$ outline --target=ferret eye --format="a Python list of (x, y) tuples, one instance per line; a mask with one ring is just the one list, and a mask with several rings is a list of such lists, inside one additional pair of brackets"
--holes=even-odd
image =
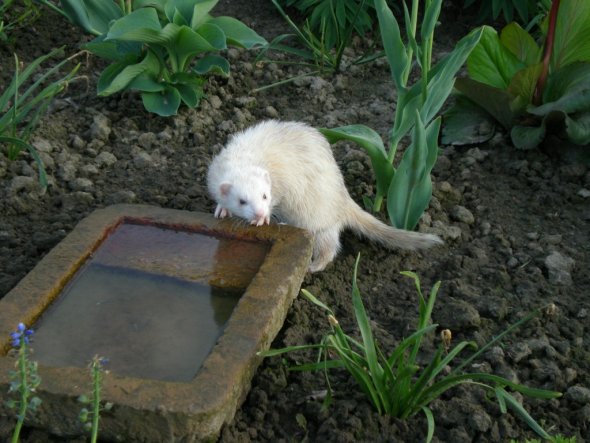
[(267, 199), (267, 195), (266, 194), (262, 194), (264, 195), (262, 196), (265, 201)]
[(239, 201), (240, 205), (245, 205), (247, 203), (245, 199), (240, 199)]

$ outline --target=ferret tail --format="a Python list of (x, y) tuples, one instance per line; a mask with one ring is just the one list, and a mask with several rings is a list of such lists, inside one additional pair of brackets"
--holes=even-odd
[(396, 228), (386, 225), (367, 212), (363, 210), (350, 198), (350, 203), (347, 208), (347, 218), (346, 223), (349, 228), (372, 240), (379, 242), (389, 248), (395, 248), (412, 250), (429, 248), (443, 242), (437, 235), (415, 232)]

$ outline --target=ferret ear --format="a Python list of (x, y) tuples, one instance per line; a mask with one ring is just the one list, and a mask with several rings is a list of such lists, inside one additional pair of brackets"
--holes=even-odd
[(220, 192), (222, 196), (227, 196), (229, 193), (233, 184), (226, 182), (220, 185)]

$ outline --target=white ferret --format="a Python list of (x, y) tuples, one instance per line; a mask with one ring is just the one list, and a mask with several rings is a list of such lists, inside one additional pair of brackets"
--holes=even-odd
[(310, 268), (311, 272), (321, 271), (333, 260), (340, 248), (340, 231), (349, 228), (390, 248), (414, 249), (427, 248), (442, 242), (438, 236), (396, 229), (381, 222), (358, 206), (350, 197), (328, 141), (319, 131), (303, 123), (267, 120), (234, 135), (224, 149), (213, 159), (208, 172), (208, 190), (217, 204), (214, 217), (222, 218), (234, 215), (245, 219), (258, 226), (269, 224), (271, 215), (275, 215), (280, 221), (310, 231), (314, 237), (313, 259)]

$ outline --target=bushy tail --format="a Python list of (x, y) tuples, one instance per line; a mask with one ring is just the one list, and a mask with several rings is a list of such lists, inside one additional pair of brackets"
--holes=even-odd
[(423, 249), (429, 248), (443, 242), (437, 235), (414, 232), (388, 226), (360, 208), (351, 198), (347, 207), (347, 218), (346, 223), (348, 227), (357, 232), (370, 239), (381, 243), (388, 248), (397, 248), (410, 250)]

